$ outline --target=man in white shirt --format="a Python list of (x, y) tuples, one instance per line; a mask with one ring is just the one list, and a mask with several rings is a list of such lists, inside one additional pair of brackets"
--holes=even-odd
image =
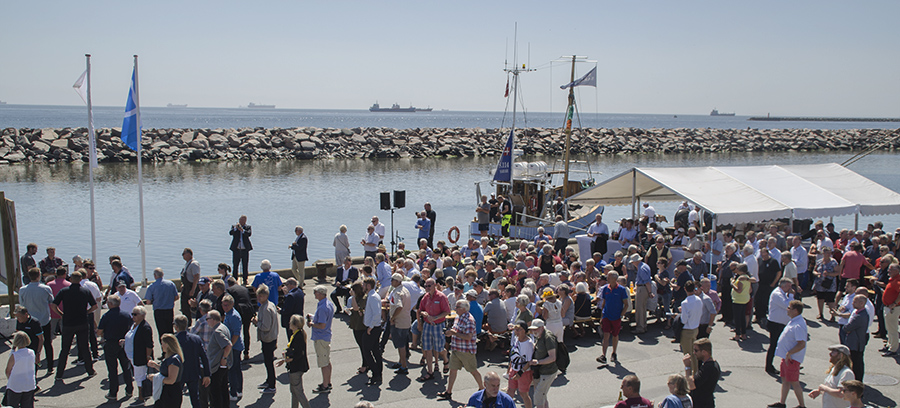
[(805, 288), (808, 276), (807, 273), (809, 262), (808, 253), (801, 243), (801, 237), (797, 236), (794, 236), (792, 242), (793, 245), (790, 250), (792, 260), (793, 260), (797, 268), (798, 279), (801, 288)]
[(699, 215), (700, 208), (695, 205), (688, 215), (688, 223), (690, 227), (698, 228), (699, 230), (700, 224), (699, 226), (700, 214)]
[(773, 290), (769, 298), (768, 306), (767, 325), (770, 340), (767, 352), (765, 368), (766, 372), (774, 375), (778, 375), (778, 370), (774, 367), (773, 362), (779, 338), (786, 325), (790, 320), (787, 311), (789, 304), (794, 298), (792, 291), (792, 280), (788, 278), (782, 278), (779, 282), (779, 286)]
[(799, 406), (805, 406), (802, 387), (799, 381), (800, 366), (804, 360), (808, 333), (808, 329), (805, 319), (801, 316), (804, 307), (802, 302), (793, 299), (789, 304), (787, 312), (790, 319), (778, 340), (775, 355), (782, 358), (780, 374), (782, 381), (780, 402), (768, 406), (773, 407), (784, 407), (789, 391), (793, 389), (798, 400)]
[[(698, 328), (701, 322), (701, 316), (703, 312), (703, 303), (701, 299), (694, 294), (695, 285), (693, 281), (688, 281), (685, 285), (685, 291), (689, 294), (681, 304), (680, 308), (681, 314), (680, 318), (683, 325), (680, 341), (682, 352), (684, 354), (693, 356), (692, 347), (698, 335)], [(692, 357), (691, 362), (692, 372), (696, 372), (697, 368), (697, 363), (696, 359)]]
[(823, 259), (822, 250), (826, 247), (834, 251), (834, 244), (825, 231), (821, 230), (817, 232), (816, 241), (816, 261)]
[(643, 215), (645, 217), (647, 217), (648, 223), (655, 223), (656, 221), (656, 212), (654, 208), (647, 203), (646, 202), (642, 204), (644, 208)]
[(777, 244), (777, 238), (773, 237), (769, 237), (767, 240), (767, 245), (766, 250), (770, 251), (770, 257), (778, 262), (779, 266), (781, 266), (781, 250), (778, 249)]
[(360, 241), (364, 248), (364, 257), (372, 257), (374, 258), (377, 251), (377, 246), (379, 245), (380, 239), (379, 235), (375, 231), (375, 226), (371, 225), (367, 225), (367, 235)]
[(383, 240), (385, 236), (385, 225), (379, 222), (379, 218), (377, 216), (373, 216), (371, 219), (375, 234), (379, 236), (379, 245), (383, 243)]
[[(80, 284), (89, 290), (97, 305), (102, 305), (102, 293), (96, 284), (87, 279), (83, 279)], [(99, 358), (98, 347), (96, 336), (88, 336), (90, 349), (95, 360)], [(97, 320), (95, 317), (100, 313), (100, 306), (94, 312), (89, 314), (88, 319), (89, 330), (94, 331), (96, 330)]]
[(598, 252), (604, 255), (607, 251), (607, 241), (609, 238), (609, 230), (607, 225), (602, 222), (602, 214), (597, 214), (595, 217), (595, 222), (590, 225), (587, 230), (587, 236), (593, 239), (591, 246), (591, 253)]
[(138, 294), (132, 290), (128, 289), (124, 281), (119, 280), (121, 281), (117, 281), (117, 288), (119, 297), (121, 301), (120, 306), (120, 310), (130, 314), (134, 307), (140, 304), (142, 304), (142, 300)]

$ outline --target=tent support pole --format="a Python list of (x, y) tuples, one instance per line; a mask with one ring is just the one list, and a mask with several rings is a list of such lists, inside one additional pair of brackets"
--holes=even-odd
[(854, 225), (854, 230), (859, 230), (859, 212), (858, 210), (855, 214)]
[(636, 201), (636, 171), (634, 168), (632, 171), (632, 205), (631, 218), (635, 220), (636, 214), (636, 209), (635, 205)]

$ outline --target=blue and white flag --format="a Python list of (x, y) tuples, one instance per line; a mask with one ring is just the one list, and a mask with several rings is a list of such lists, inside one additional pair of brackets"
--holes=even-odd
[(508, 139), (504, 148), (493, 178), (494, 181), (511, 182), (512, 176), (512, 158), (514, 138), (514, 134), (511, 129)]
[(132, 150), (137, 151), (141, 133), (140, 124), (138, 123), (139, 103), (137, 99), (136, 85), (136, 76), (134, 70), (126, 104), (125, 113), (122, 129), (121, 136), (122, 141)]
[(560, 86), (561, 89), (565, 89), (569, 87), (584, 86), (591, 86), (596, 87), (596, 67), (595, 67), (582, 77), (570, 83)]

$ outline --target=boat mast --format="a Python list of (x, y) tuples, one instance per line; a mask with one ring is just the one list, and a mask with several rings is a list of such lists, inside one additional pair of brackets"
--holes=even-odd
[(517, 98), (517, 94), (519, 82), (519, 78), (518, 75), (523, 72), (529, 72), (534, 70), (532, 69), (527, 69), (526, 64), (522, 64), (521, 69), (518, 65), (517, 58), (517, 22), (514, 34), (514, 60), (512, 68), (505, 67), (504, 71), (513, 75), (513, 79), (512, 83), (513, 89), (512, 95), (513, 99), (512, 124), (511, 131), (514, 141), (513, 146), (515, 146), (515, 142), (514, 131), (516, 127)]
[[(569, 88), (567, 112), (566, 114), (565, 143), (565, 152), (564, 173), (562, 191), (562, 197), (564, 201), (568, 196), (568, 185), (570, 161), (569, 154), (570, 150), (571, 138), (572, 124), (574, 113), (575, 100), (574, 93), (574, 86), (570, 86)], [(570, 83), (575, 82), (575, 68), (576, 56), (573, 54), (570, 78)]]

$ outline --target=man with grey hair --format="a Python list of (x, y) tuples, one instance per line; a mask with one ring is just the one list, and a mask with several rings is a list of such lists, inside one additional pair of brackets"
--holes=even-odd
[(477, 360), (475, 355), (477, 350), (476, 325), (475, 320), (469, 312), (471, 302), (461, 299), (456, 302), (455, 309), (458, 315), (453, 326), (446, 334), (451, 337), (450, 371), (446, 391), (437, 394), (439, 400), (451, 400), (453, 387), (459, 370), (463, 368), (472, 374), (476, 381), (479, 389), (484, 389), (482, 379), (477, 370)]
[[(188, 324), (191, 325), (191, 310), (189, 300), (194, 298), (199, 290), (200, 268), (200, 264), (193, 257), (193, 251), (189, 248), (184, 248), (182, 255), (186, 263), (181, 272), (182, 293), (180, 299), (180, 305), (181, 311), (188, 319)], [(237, 271), (235, 268), (234, 272), (236, 275)], [(246, 274), (244, 279), (246, 284)]]
[(297, 280), (293, 278), (290, 278), (285, 281), (284, 288), (284, 303), (278, 310), (281, 315), (281, 325), (286, 331), (288, 341), (289, 343), (293, 332), (290, 328), (290, 317), (295, 314), (303, 316), (305, 294), (299, 287)]
[(132, 324), (132, 319), (130, 313), (120, 309), (121, 300), (118, 295), (112, 294), (107, 299), (107, 305), (109, 309), (100, 320), (97, 335), (104, 339), (104, 354), (108, 375), (108, 390), (107, 399), (116, 400), (119, 387), (118, 367), (121, 367), (127, 397), (133, 394), (132, 367), (124, 349), (119, 343), (125, 336)]
[(466, 406), (480, 408), (494, 407), (499, 408), (515, 408), (515, 403), (512, 397), (500, 390), (501, 376), (494, 371), (490, 371), (485, 374), (483, 379), (485, 388), (474, 393), (469, 399)]
[(381, 382), (382, 370), (382, 353), (379, 344), (382, 322), (381, 301), (381, 297), (376, 290), (376, 282), (374, 278), (370, 277), (363, 278), (364, 289), (367, 293), (365, 312), (363, 318), (363, 322), (366, 329), (361, 346), (364, 366), (373, 371), (372, 375), (366, 385), (376, 385)]
[[(322, 372), (323, 381), (313, 392), (318, 393), (327, 392), (332, 389), (331, 379), (332, 367), (330, 359), (332, 332), (332, 323), (335, 311), (335, 306), (327, 298), (327, 287), (318, 284), (313, 290), (317, 303), (315, 315), (307, 315), (307, 325), (312, 328), (310, 339), (314, 343), (314, 347), (317, 358), (317, 364)], [(380, 311), (380, 305), (376, 307)]]
[[(204, 323), (208, 322), (210, 333), (205, 345), (210, 368), (209, 399), (210, 407), (230, 407), (227, 373), (233, 364), (232, 351), (232, 344), (230, 340), (230, 334), (227, 328), (222, 322), (222, 318), (217, 310), (209, 310)], [(205, 300), (201, 304), (201, 311), (204, 304)]]
[(291, 259), (292, 261), (292, 272), (297, 281), (302, 282), (304, 279), (305, 264), (308, 259), (307, 251), (308, 239), (305, 234), (302, 226), (296, 226), (295, 229), (296, 238), (289, 247), (292, 251)]
[[(210, 323), (207, 321), (210, 312), (216, 310), (212, 310), (212, 303), (207, 299), (200, 302), (199, 307), (200, 316), (196, 320), (190, 330), (190, 332), (200, 337), (206, 347), (209, 342), (214, 330)], [(190, 319), (188, 321), (190, 324)], [(218, 311), (216, 311), (217, 315)]]
[(408, 361), (407, 349), (409, 344), (409, 340), (411, 327), (411, 316), (410, 311), (412, 307), (412, 303), (410, 293), (403, 284), (404, 278), (399, 272), (392, 275), (391, 287), (392, 286), (387, 298), (387, 303), (389, 307), (389, 319), (388, 326), (391, 332), (391, 339), (395, 347), (398, 351), (400, 361), (388, 367), (396, 370), (396, 374), (404, 375), (408, 374)]
[(172, 281), (164, 279), (164, 273), (162, 269), (158, 267), (153, 270), (154, 282), (148, 286), (143, 302), (146, 305), (152, 305), (156, 329), (160, 339), (164, 334), (173, 332), (174, 310), (174, 306), (179, 297), (177, 289), (175, 285)]

